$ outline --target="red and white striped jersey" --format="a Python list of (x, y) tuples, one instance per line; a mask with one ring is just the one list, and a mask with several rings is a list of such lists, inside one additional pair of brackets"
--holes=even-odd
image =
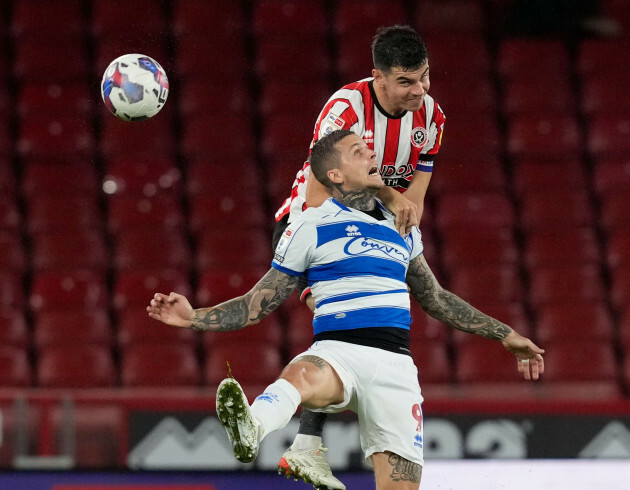
[[(369, 148), (375, 150), (379, 164), (380, 173), (385, 184), (401, 192), (405, 191), (409, 185), (415, 170), (431, 172), (433, 168), (433, 160), (440, 148), (445, 118), (444, 114), (437, 102), (429, 95), (425, 95), (422, 108), (414, 112), (405, 112), (399, 116), (392, 116), (386, 113), (377, 100), (372, 86), (373, 78), (369, 78), (346, 85), (332, 95), (321, 112), (316, 122), (311, 147), (320, 138), (336, 130), (347, 129), (362, 137)], [(306, 183), (310, 175), (310, 164), (306, 162), (297, 174), (290, 195), (276, 213), (276, 220), (280, 220), (285, 214), (290, 213), (289, 223), (305, 209)]]

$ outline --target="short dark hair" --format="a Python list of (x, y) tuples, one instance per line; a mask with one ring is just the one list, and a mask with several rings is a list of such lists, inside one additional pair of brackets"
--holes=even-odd
[(374, 67), (379, 70), (388, 73), (392, 68), (399, 67), (405, 70), (416, 70), (428, 61), (428, 53), (424, 41), (414, 29), (409, 26), (403, 25), (393, 25), (395, 26), (380, 27), (373, 39), (372, 46), (372, 52)]
[(321, 138), (314, 144), (310, 157), (310, 164), (312, 173), (319, 182), (329, 189), (333, 189), (333, 185), (327, 175), (328, 171), (334, 168), (338, 168), (340, 161), (340, 154), (336, 146), (337, 143), (346, 137), (355, 133), (349, 130), (337, 130)]

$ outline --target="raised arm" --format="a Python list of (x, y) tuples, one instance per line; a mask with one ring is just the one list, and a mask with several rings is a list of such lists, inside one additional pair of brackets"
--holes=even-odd
[(456, 329), (481, 336), (490, 339), (501, 341), (503, 346), (517, 358), (518, 371), (523, 373), (525, 379), (537, 379), (544, 370), (543, 351), (530, 340), (520, 335), (507, 325), (483, 313), (440, 285), (430, 269), (423, 254), (410, 261), (406, 279), (412, 295), (429, 315)]
[(228, 331), (240, 329), (257, 323), (279, 306), (293, 291), (297, 287), (298, 278), (271, 268), (251, 290), (245, 294), (212, 307), (193, 309), (187, 299), (182, 295), (175, 293), (168, 295), (156, 293), (146, 310), (150, 317), (172, 326), (191, 329), (199, 331)]

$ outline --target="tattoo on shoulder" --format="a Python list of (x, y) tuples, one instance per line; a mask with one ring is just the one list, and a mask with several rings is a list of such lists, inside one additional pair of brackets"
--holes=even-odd
[(415, 483), (420, 483), (422, 472), (422, 466), (416, 463), (414, 463), (396, 454), (390, 453), (388, 459), (388, 463), (392, 466), (392, 470), (390, 477), (392, 481), (407, 481)]
[(454, 328), (494, 340), (503, 340), (512, 330), (509, 326), (481, 312), (453, 293), (442, 288), (433, 274), (422, 255), (410, 263), (407, 276), (407, 280), (413, 296), (428, 314)]
[(313, 364), (322, 370), (328, 367), (328, 363), (321, 358), (317, 356), (311, 355), (307, 355), (299, 358), (296, 362), (299, 361), (309, 362)]

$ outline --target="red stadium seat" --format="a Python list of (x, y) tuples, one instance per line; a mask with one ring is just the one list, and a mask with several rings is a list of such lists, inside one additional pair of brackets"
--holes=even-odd
[(45, 232), (34, 235), (32, 245), (32, 266), (35, 271), (88, 269), (98, 272), (105, 272), (109, 267), (109, 254), (103, 237), (100, 232), (90, 230), (78, 231), (62, 235), (57, 232)]
[(27, 388), (32, 386), (33, 376), (28, 356), (28, 352), (24, 349), (13, 346), (7, 346), (3, 345), (0, 349), (0, 385), (7, 388)]
[(285, 40), (288, 42), (309, 39), (315, 44), (323, 44), (328, 32), (328, 19), (325, 12), (324, 3), (320, 0), (306, 0), (299, 2), (286, 2), (282, 0), (270, 0), (263, 3), (254, 4), (252, 15), (252, 28), (254, 35), (258, 41), (269, 39)]
[(71, 162), (61, 161), (32, 160), (25, 167), (22, 182), (22, 189), (28, 200), (37, 196), (87, 196), (94, 197), (100, 192), (96, 167), (92, 162), (84, 161)]
[[(157, 0), (137, 0), (132, 3), (121, 0), (95, 0), (92, 6), (92, 32), (97, 37), (120, 37), (132, 42), (148, 37), (152, 38), (153, 42), (159, 41), (167, 30), (166, 17), (161, 2)], [(128, 52), (143, 52), (132, 50)], [(125, 22), (120, 21), (125, 18)]]
[[(624, 95), (623, 87), (630, 81), (630, 72), (624, 75), (614, 76), (609, 72), (598, 72), (582, 77), (582, 90), (583, 98), (581, 105), (584, 112), (589, 115), (599, 115), (604, 116), (610, 113), (626, 113), (630, 112), (630, 102)], [(619, 77), (623, 78), (624, 82), (620, 81)]]
[[(271, 41), (257, 42), (257, 48), (255, 66), (255, 72), (259, 79), (264, 80), (276, 76), (294, 82), (301, 82), (307, 86), (311, 83), (325, 84), (330, 80), (332, 64), (327, 52), (325, 43), (310, 46), (308, 52), (309, 62), (305, 65), (296, 65), (295, 60), (302, 48), (295, 43), (291, 43), (280, 37)], [(308, 99), (303, 93), (303, 101)], [(316, 112), (313, 116), (313, 122), (317, 114)]]
[(115, 235), (124, 234), (137, 228), (150, 226), (154, 227), (156, 231), (180, 233), (184, 230), (185, 220), (181, 202), (177, 197), (169, 194), (160, 194), (149, 197), (138, 195), (123, 194), (111, 196), (109, 202), (109, 209), (107, 222), (109, 231)]
[[(213, 35), (212, 36), (207, 27), (203, 35), (190, 34), (177, 39), (177, 56), (174, 63), (174, 70), (178, 77), (187, 82), (205, 83), (207, 79), (215, 74), (216, 66), (223, 66), (222, 75), (223, 80), (218, 82), (223, 84), (241, 79), (244, 73), (250, 71), (246, 47), (244, 40), (245, 36), (227, 36)], [(181, 98), (186, 100), (186, 94)], [(247, 111), (241, 111), (244, 115)]]
[[(77, 2), (66, 2), (42, 3), (35, 0), (21, 0), (13, 3), (13, 8), (10, 26), (10, 34), (21, 43), (25, 39), (36, 39), (40, 42), (48, 42), (53, 38), (56, 43), (58, 39), (66, 40), (70, 37), (76, 39), (85, 34), (85, 27), (86, 23), (84, 18), (81, 4)], [(64, 26), (63, 36), (60, 32), (59, 26)]]
[(584, 190), (558, 189), (550, 190), (532, 191), (522, 196), (522, 205), (520, 211), (520, 222), (527, 232), (539, 231), (544, 229), (558, 232), (564, 228), (579, 227), (591, 227), (594, 222), (594, 212), (588, 193)]
[(193, 77), (194, 71), (191, 66), (191, 77), (183, 82), (179, 90), (182, 95), (179, 101), (178, 108), (180, 113), (185, 120), (206, 114), (210, 111), (220, 117), (237, 117), (242, 120), (247, 118), (250, 107), (248, 103), (250, 95), (245, 81), (230, 80), (214, 90), (208, 90), (207, 80), (200, 77)]
[(20, 130), (17, 146), (18, 153), (24, 158), (45, 157), (55, 157), (69, 159), (83, 158), (92, 155), (95, 149), (94, 142), (94, 137), (91, 120), (87, 117), (75, 116), (44, 116), (40, 114), (23, 120)]
[(335, 16), (334, 28), (341, 41), (354, 37), (365, 39), (363, 50), (366, 58), (370, 59), (369, 52), (370, 41), (380, 26), (409, 23), (403, 2), (398, 0), (365, 1), (353, 0), (346, 0), (342, 2), (337, 2)]
[(4, 194), (0, 197), (0, 230), (14, 234), (18, 233), (21, 221), (19, 209), (14, 195)]
[[(310, 115), (302, 115), (296, 118), (283, 114), (278, 114), (267, 118), (263, 131), (262, 148), (263, 154), (268, 160), (272, 168), (287, 164), (294, 167), (296, 173), (307, 157), (310, 144), (313, 138), (314, 120)], [(287, 134), (292, 134), (291, 138), (287, 138)]]
[(614, 234), (617, 231), (630, 230), (630, 217), (628, 211), (630, 208), (630, 197), (626, 191), (621, 191), (609, 192), (601, 197), (601, 222), (606, 230)]
[(211, 306), (244, 294), (250, 290), (263, 276), (270, 268), (246, 267), (241, 269), (214, 269), (205, 271), (200, 274), (197, 291), (197, 301), (200, 305)]
[(449, 271), (455, 271), (460, 265), (469, 266), (473, 265), (510, 264), (516, 264), (519, 258), (519, 254), (516, 241), (512, 235), (511, 229), (503, 228), (496, 230), (473, 232), (455, 230), (444, 234), (441, 246), (440, 259)]
[[(440, 78), (439, 84), (431, 85), (430, 94), (439, 104), (449, 117), (449, 123), (451, 111), (456, 110), (460, 115), (464, 107), (466, 113), (471, 112), (476, 114), (482, 112), (491, 113), (497, 109), (497, 100), (494, 88), (489, 77), (485, 77), (481, 76), (466, 80), (466, 90), (462, 90), (462, 79), (455, 76), (447, 79)], [(448, 71), (449, 67), (443, 67), (441, 71)], [(433, 58), (430, 54), (430, 63), (433, 63)], [(470, 96), (474, 93), (474, 97)]]
[(616, 76), (621, 73), (627, 73), (627, 69), (618, 65), (619, 57), (627, 53), (630, 46), (628, 41), (596, 39), (590, 39), (580, 43), (576, 66), (578, 71), (582, 76), (586, 75), (590, 76), (598, 73)]
[(539, 155), (547, 157), (558, 155), (564, 157), (577, 154), (581, 151), (582, 141), (577, 123), (573, 116), (555, 116), (545, 113), (540, 115), (521, 114), (512, 116), (508, 128), (507, 142), (508, 152), (514, 157)]
[(62, 272), (50, 271), (40, 272), (33, 277), (33, 283), (31, 288), (29, 301), (31, 308), (36, 315), (41, 311), (67, 308), (82, 309), (97, 309), (105, 307), (108, 302), (107, 286), (103, 275), (90, 271), (82, 271)]
[(340, 79), (349, 81), (359, 80), (372, 76), (373, 63), (370, 51), (370, 39), (373, 34), (369, 36), (366, 35), (355, 38), (345, 39), (339, 43), (338, 53), (335, 60)]
[(544, 93), (539, 90), (539, 84), (527, 78), (527, 73), (515, 79), (506, 81), (504, 85), (502, 112), (509, 117), (518, 114), (524, 114), (537, 115), (545, 117), (552, 116), (570, 116), (575, 110), (569, 76), (557, 83), (546, 84)]
[(321, 110), (331, 94), (328, 84), (325, 80), (311, 80), (306, 84), (274, 80), (265, 80), (261, 87), (261, 92), (259, 102), (259, 108), (264, 118), (279, 114), (286, 114), (290, 115), (299, 112), (303, 114), (310, 114), (312, 117), (313, 126)]
[(511, 228), (515, 220), (513, 205), (503, 192), (467, 192), (465, 193), (451, 193), (441, 196), (438, 201), (436, 225), (442, 230), (453, 229), (464, 229), (475, 230), (480, 228), (491, 229)]
[(205, 366), (205, 380), (207, 385), (216, 386), (225, 378), (228, 372), (227, 362), (234, 376), (242, 385), (268, 385), (277, 379), (283, 367), (281, 357), (278, 348), (269, 344), (240, 344), (231, 340), (229, 332), (223, 334), (221, 341), (214, 344), (207, 354)]
[(39, 115), (46, 115), (53, 117), (79, 115), (87, 115), (92, 108), (91, 94), (87, 83), (75, 82), (69, 82), (61, 84), (45, 82), (39, 83), (27, 83), (22, 86), (18, 95), (16, 110), (21, 119), (28, 118)]
[[(14, 195), (17, 189), (16, 178), (15, 173), (10, 162), (9, 158), (0, 158), (0, 191), (3, 196), (8, 194), (10, 195)], [(0, 108), (0, 114), (2, 113)]]
[(594, 183), (596, 191), (602, 196), (610, 191), (626, 191), (630, 186), (630, 154), (625, 157), (605, 159), (598, 159), (594, 169)]
[(479, 337), (472, 337), (472, 340), (468, 341), (457, 348), (455, 366), (457, 380), (462, 383), (517, 382), (522, 376), (517, 370), (515, 357), (504, 349), (500, 343)]
[(530, 159), (525, 156), (517, 161), (514, 171), (514, 178), (516, 189), (520, 195), (538, 191), (547, 190), (553, 191), (557, 189), (563, 189), (580, 190), (587, 188), (587, 181), (584, 167), (581, 161), (578, 157), (558, 161), (554, 160), (553, 163), (542, 162), (537, 158)]
[(477, 35), (481, 36), (484, 28), (484, 14), (482, 4), (474, 0), (452, 0), (447, 2), (443, 2), (439, 0), (426, 0), (417, 7), (416, 24), (419, 33), (430, 38), (435, 35), (442, 35), (446, 34), (459, 35), (464, 34), (472, 36)]
[(251, 164), (237, 170), (231, 167), (225, 166), (222, 161), (218, 162), (205, 158), (201, 155), (189, 161), (187, 167), (187, 192), (191, 195), (200, 195), (214, 193), (221, 189), (228, 189), (238, 183), (237, 188), (245, 194), (255, 193), (258, 192), (263, 181), (259, 167), (255, 165)]
[(591, 154), (596, 157), (619, 156), (627, 156), (630, 152), (630, 112), (618, 114), (610, 113), (599, 115), (589, 119), (588, 142), (588, 147)]
[(0, 231), (0, 271), (8, 272), (16, 275), (20, 275), (24, 273), (27, 265), (27, 258), (21, 236), (17, 233), (12, 231)]
[(570, 341), (566, 340), (555, 344), (546, 350), (544, 382), (568, 381), (597, 382), (615, 381), (618, 374), (614, 351), (611, 343), (607, 341), (588, 341), (578, 340)]
[(181, 150), (187, 158), (202, 157), (209, 154), (215, 153), (226, 161), (235, 161), (242, 165), (253, 163), (255, 156), (253, 143), (255, 139), (249, 124), (249, 119), (203, 114), (185, 121), (182, 128)]
[(212, 36), (218, 38), (228, 38), (231, 42), (245, 35), (247, 24), (241, 3), (236, 2), (224, 3), (218, 2), (207, 2), (207, 0), (188, 0), (184, 2), (177, 2), (173, 7), (173, 31), (178, 36)]
[(608, 239), (606, 257), (608, 266), (614, 271), (617, 269), (630, 266), (630, 229), (626, 228), (615, 233), (610, 234)]
[(277, 311), (260, 321), (260, 323), (227, 333), (225, 332), (203, 332), (201, 337), (204, 350), (211, 353), (214, 346), (229, 342), (230, 344), (239, 345), (268, 345), (273, 346), (280, 351), (283, 347), (284, 334), (280, 316)]
[(22, 273), (17, 273), (5, 271), (0, 272), (0, 304), (10, 308), (20, 309), (24, 307), (25, 295)]
[[(488, 81), (492, 65), (492, 61), (487, 44), (483, 38), (477, 34), (457, 35), (457, 41), (447, 34), (444, 36), (437, 36), (426, 39), (431, 73), (439, 76), (439, 79), (458, 80), (460, 84), (465, 82), (467, 87), (469, 78), (480, 77)], [(479, 139), (480, 131), (469, 131)], [(474, 63), (463, 63), (459, 60), (474, 60)], [(466, 119), (466, 124), (470, 123), (470, 119)], [(450, 125), (452, 118), (450, 118), (448, 124)], [(368, 42), (365, 46), (369, 46)]]
[(37, 381), (39, 388), (93, 388), (112, 387), (116, 385), (116, 371), (111, 351), (108, 347), (90, 345), (86, 346), (75, 345), (71, 346), (50, 347), (41, 350), (38, 356), (37, 373)]
[(506, 264), (502, 265), (492, 264), (493, 265), (478, 266), (474, 265), (465, 267), (461, 265), (458, 269), (452, 272), (448, 289), (472, 304), (493, 302), (498, 303), (506, 303), (523, 300), (524, 292), (517, 265)]
[(102, 131), (100, 141), (100, 149), (107, 160), (119, 155), (123, 155), (127, 158), (140, 155), (146, 162), (153, 158), (171, 158), (175, 151), (175, 142), (168, 113), (163, 113), (171, 106), (167, 103), (165, 108), (159, 115), (149, 120), (136, 122), (129, 124), (118, 119), (108, 112), (104, 113)]
[(191, 252), (189, 244), (183, 234), (170, 231), (157, 232), (153, 226), (140, 227), (117, 235), (113, 259), (115, 268), (119, 271), (126, 270), (153, 270), (157, 263), (163, 268), (170, 268), (182, 271), (188, 271), (191, 264)]
[(61, 196), (34, 195), (27, 204), (27, 229), (32, 234), (47, 232), (66, 232), (72, 230), (98, 230), (102, 228), (102, 219), (97, 200), (97, 196)]
[[(199, 271), (210, 269), (237, 267), (246, 265), (264, 267), (269, 267), (272, 257), (272, 246), (270, 237), (261, 231), (251, 230), (235, 233), (233, 229), (210, 229), (201, 233), (197, 243), (197, 248), (196, 264)], [(229, 235), (230, 241), (225, 240)]]
[(537, 312), (536, 331), (537, 339), (543, 347), (552, 350), (559, 343), (582, 340), (586, 343), (596, 341), (612, 341), (614, 333), (613, 321), (605, 303), (563, 303), (548, 305), (542, 305)]
[(557, 232), (552, 230), (531, 234), (527, 238), (525, 246), (524, 257), (526, 265), (531, 268), (538, 268), (562, 265), (599, 264), (601, 260), (600, 250), (594, 230), (590, 228), (567, 228)]
[(222, 229), (233, 227), (237, 224), (242, 227), (249, 228), (263, 227), (267, 223), (263, 208), (262, 199), (257, 195), (223, 195), (212, 194), (206, 195), (192, 196), (190, 201), (189, 222), (190, 229), (197, 235), (205, 230)]
[(29, 37), (21, 40), (15, 46), (13, 68), (13, 74), (20, 81), (31, 83), (68, 83), (85, 82), (89, 74), (89, 68), (86, 51), (83, 43), (77, 42), (77, 38), (69, 36), (54, 42)]
[(572, 264), (567, 266), (558, 266), (547, 268), (534, 269), (530, 271), (530, 285), (529, 294), (530, 300), (534, 307), (539, 308), (545, 305), (560, 304), (570, 302), (586, 302), (603, 301), (606, 293), (598, 266), (589, 264), (583, 265)]
[(128, 387), (194, 387), (199, 386), (201, 379), (201, 371), (195, 350), (191, 346), (183, 345), (163, 345), (137, 345), (124, 350), (121, 363), (121, 373), (122, 385)]
[(108, 347), (112, 345), (112, 327), (106, 309), (88, 310), (69, 308), (41, 312), (37, 316), (34, 323), (34, 344), (39, 349), (55, 346), (88, 345), (94, 345)]
[(136, 155), (132, 156), (121, 155), (110, 160), (107, 166), (104, 182), (104, 190), (109, 194), (123, 194), (152, 197), (158, 194), (178, 194), (181, 188), (181, 174), (175, 160), (169, 158), (147, 155), (140, 157)]
[[(433, 191), (438, 195), (448, 192), (493, 192), (505, 190), (506, 184), (506, 180), (502, 166), (499, 161), (490, 158), (487, 160), (480, 160), (471, 165), (469, 162), (453, 161), (444, 160), (444, 164), (440, 164), (439, 170), (431, 180), (431, 186)], [(442, 156), (442, 152), (440, 150), (440, 160)]]
[(440, 321), (430, 316), (426, 313), (415, 299), (410, 298), (410, 310), (412, 321), (410, 328), (410, 341), (412, 345), (425, 342), (425, 341), (442, 343), (447, 344), (450, 338), (450, 328)]
[(113, 289), (113, 299), (112, 304), (117, 311), (139, 308), (143, 311), (155, 293), (169, 294), (175, 292), (189, 297), (192, 291), (188, 276), (179, 270), (173, 269), (160, 268), (159, 270), (151, 270), (147, 271), (139, 270), (125, 270), (119, 271), (115, 279)]
[(615, 268), (612, 272), (612, 281), (610, 294), (612, 303), (617, 309), (619, 311), (623, 312), (630, 311), (629, 304), (630, 306), (630, 266), (626, 266)]
[(465, 113), (456, 115), (447, 112), (448, 121), (445, 125), (445, 129), (448, 139), (448, 144), (444, 147), (452, 155), (451, 159), (457, 163), (469, 162), (470, 154), (466, 148), (475, 148), (478, 153), (482, 155), (494, 155), (498, 154), (502, 145), (502, 137), (498, 128), (495, 115), (490, 113), (475, 113), (475, 129), (471, 130), (470, 116)]
[(502, 42), (499, 47), (498, 52), (497, 68), (501, 76), (507, 80), (521, 77), (525, 75), (531, 77), (534, 71), (539, 79), (549, 76), (554, 79), (567, 80), (570, 68), (570, 61), (569, 54), (563, 41), (556, 40), (508, 39)]
[(27, 348), (30, 344), (30, 334), (25, 315), (22, 309), (6, 307), (0, 313), (0, 346), (23, 348)]
[(117, 338), (119, 346), (124, 350), (140, 345), (180, 345), (195, 346), (200, 334), (190, 329), (178, 328), (170, 326), (150, 318), (147, 313), (145, 307), (149, 304), (150, 296), (143, 305), (135, 305), (135, 307), (119, 312)]
[(447, 383), (452, 381), (452, 364), (448, 356), (447, 347), (446, 343), (438, 341), (425, 341), (423, 342), (411, 344), (411, 353), (418, 367), (418, 375), (421, 386), (433, 383)]

